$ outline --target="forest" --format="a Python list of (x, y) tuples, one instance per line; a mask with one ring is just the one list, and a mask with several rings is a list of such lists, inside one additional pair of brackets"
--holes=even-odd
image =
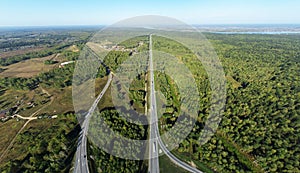
[(223, 119), (217, 132), (213, 138), (207, 143), (201, 146), (198, 143), (199, 134), (205, 123), (205, 118), (209, 112), (209, 88), (207, 84), (208, 80), (200, 82), (197, 78), (205, 79), (206, 74), (202, 72), (203, 67), (198, 63), (190, 63), (194, 61), (191, 52), (183, 48), (179, 49), (180, 43), (160, 37), (154, 38), (154, 45), (155, 49), (167, 52), (183, 60), (193, 73), (197, 71), (196, 76), (196, 80), (199, 86), (199, 92), (201, 97), (200, 106), (199, 117), (195, 127), (188, 137), (174, 153), (185, 158), (194, 160), (195, 163), (204, 164), (212, 170), (219, 172), (299, 172), (299, 133), (300, 109), (299, 99), (300, 93), (299, 82), (299, 45), (299, 35), (288, 36), (278, 35), (229, 35), (207, 34), (207, 38), (211, 41), (223, 65), (228, 80), (226, 106)]
[[(205, 145), (199, 145), (199, 135), (205, 124), (205, 120), (210, 110), (210, 88), (207, 74), (201, 63), (190, 50), (179, 43), (163, 37), (153, 36), (153, 49), (171, 54), (184, 62), (193, 74), (198, 87), (199, 94), (201, 98), (199, 103), (200, 107), (199, 114), (195, 126), (187, 139), (182, 142), (176, 150), (172, 151), (174, 155), (186, 161), (192, 160), (200, 169), (209, 172), (299, 172), (299, 122), (299, 98), (300, 94), (299, 81), (299, 46), (299, 36), (281, 35), (226, 35), (205, 33), (205, 35), (212, 44), (223, 65), (227, 81), (227, 96), (223, 119), (215, 135)], [(177, 87), (169, 76), (160, 72), (155, 72), (156, 90), (161, 91), (166, 99), (166, 108), (160, 120), (161, 134), (168, 130), (176, 123), (180, 105), (180, 97)], [(121, 56), (120, 61), (115, 60), (111, 55), (118, 52), (113, 52), (107, 56), (106, 63), (112, 62), (112, 65), (108, 64), (113, 69), (127, 59), (129, 55)], [(132, 85), (142, 85), (135, 81)], [(138, 94), (131, 93), (131, 97)], [(122, 55), (121, 51), (118, 56)]]
[[(223, 65), (227, 81), (227, 95), (223, 118), (215, 135), (204, 145), (199, 144), (200, 133), (210, 112), (211, 91), (207, 74), (201, 63), (190, 50), (178, 42), (159, 36), (153, 36), (153, 50), (165, 52), (174, 56), (184, 63), (192, 73), (197, 85), (200, 97), (198, 115), (195, 126), (189, 135), (172, 153), (177, 157), (187, 162), (193, 161), (199, 169), (209, 172), (300, 172), (300, 132), (300, 76), (300, 35), (259, 35), (219, 34), (205, 33), (206, 38), (210, 41)], [(23, 153), (21, 157), (13, 159), (0, 167), (5, 172), (68, 172), (72, 166), (71, 164), (74, 154), (80, 129), (76, 117), (73, 113), (59, 115), (58, 119), (42, 125), (34, 124), (18, 135), (16, 152)], [(70, 64), (62, 68), (56, 68), (29, 78), (0, 78), (1, 95), (5, 90), (28, 92), (40, 87), (51, 90), (61, 91), (71, 86), (75, 64)], [(35, 52), (31, 52), (0, 59), (0, 73), (7, 65), (33, 58), (39, 58), (55, 53), (59, 53), (68, 60), (77, 60), (81, 52), (68, 51), (69, 43), (63, 45), (61, 39), (72, 36), (71, 43), (77, 45), (81, 51), (90, 35), (85, 33), (77, 37), (75, 31), (63, 36), (55, 37), (50, 46), (42, 41), (36, 45), (47, 45), (46, 49)], [(162, 72), (155, 72), (156, 90), (161, 92), (166, 100), (165, 111), (160, 119), (160, 133), (164, 133), (173, 127), (179, 115), (181, 102), (178, 87), (170, 76)], [(100, 149), (90, 140), (88, 151), (93, 158), (89, 160), (92, 170), (96, 172), (147, 172), (147, 162), (121, 159), (111, 155)], [(102, 123), (96, 118), (101, 116), (110, 127), (124, 136), (133, 139), (147, 139), (148, 131), (148, 126), (130, 123), (123, 119), (111, 105), (103, 108), (99, 105), (102, 111), (94, 116), (90, 130), (91, 135), (98, 135), (96, 126)], [(129, 96), (132, 107), (142, 113), (147, 103), (147, 92), (145, 88), (147, 73), (142, 73), (131, 83)], [(107, 75), (107, 68), (114, 72), (126, 60), (133, 57), (131, 51), (123, 51), (113, 50), (106, 57), (103, 62), (107, 67), (100, 66), (96, 77), (101, 79)], [(148, 49), (148, 36), (141, 36), (119, 44), (128, 49), (135, 49), (139, 53)], [(1, 47), (1, 51), (6, 51), (8, 41)], [(110, 96), (106, 93), (103, 99), (111, 102)], [(13, 42), (16, 51), (21, 43)], [(28, 150), (19, 147), (23, 145), (30, 146)], [(49, 65), (54, 62), (44, 62)], [(6, 38), (2, 34), (0, 38)], [(118, 140), (114, 145), (118, 146)]]
[[(100, 141), (104, 142), (106, 138), (110, 138), (108, 133), (99, 133), (99, 130), (102, 130), (100, 126), (104, 122), (100, 121), (99, 115), (104, 119), (105, 123), (114, 131), (127, 138), (138, 140), (146, 140), (148, 135), (148, 127), (146, 124), (145, 126), (131, 123), (127, 122), (124, 118), (119, 115), (118, 111), (112, 109), (108, 109), (102, 110), (99, 114), (93, 115), (91, 122), (89, 136), (96, 136)], [(92, 162), (94, 165), (94, 171), (99, 172), (107, 172), (111, 173), (118, 172), (146, 172), (147, 168), (143, 160), (135, 160), (123, 159), (109, 154), (104, 151), (98, 147), (98, 143), (94, 143), (95, 139), (91, 144), (91, 149), (90, 153), (94, 158)], [(123, 150), (118, 152), (123, 152), (125, 151), (129, 153), (134, 151), (134, 148), (130, 148), (130, 146), (127, 148), (119, 148), (121, 140), (116, 139), (113, 140), (112, 149), (115, 150)], [(142, 152), (146, 151), (139, 151), (138, 147), (135, 154), (138, 155)]]

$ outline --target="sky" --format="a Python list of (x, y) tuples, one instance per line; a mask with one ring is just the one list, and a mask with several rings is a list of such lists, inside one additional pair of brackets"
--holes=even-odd
[(103, 0), (15, 0), (0, 0), (0, 26), (48, 26), (53, 25), (57, 26), (66, 25), (109, 25), (127, 18), (144, 15), (160, 15), (175, 18), (189, 24), (300, 24), (300, 0), (210, 0)]

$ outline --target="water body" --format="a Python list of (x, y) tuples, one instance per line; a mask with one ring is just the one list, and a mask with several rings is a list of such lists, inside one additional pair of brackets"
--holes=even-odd
[(250, 34), (256, 35), (254, 34), (263, 35), (287, 35), (300, 34), (300, 30), (298, 33), (298, 31), (294, 32), (290, 31), (277, 31), (271, 32), (273, 31), (267, 32), (269, 31), (265, 31), (263, 32), (212, 32), (210, 33), (221, 34), (227, 34), (225, 35), (236, 34), (234, 35), (239, 34), (248, 34), (252, 35)]
[(202, 25), (194, 26), (200, 30), (200, 31), (204, 32), (220, 34), (250, 34), (271, 35), (289, 35), (300, 34), (300, 24), (242, 24), (238, 25)]

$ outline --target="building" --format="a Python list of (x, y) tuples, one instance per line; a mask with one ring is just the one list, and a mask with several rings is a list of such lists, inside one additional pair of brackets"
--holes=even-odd
[(67, 61), (69, 62), (64, 62), (59, 65), (59, 68), (63, 68), (64, 66), (75, 62), (76, 61)]
[(7, 110), (1, 110), (0, 113), (0, 120), (5, 121), (10, 117), (6, 116), (9, 114), (9, 111)]

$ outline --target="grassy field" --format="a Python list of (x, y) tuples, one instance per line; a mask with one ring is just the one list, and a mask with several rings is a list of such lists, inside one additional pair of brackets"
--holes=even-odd
[[(10, 107), (16, 103), (23, 103), (19, 106), (20, 110), (18, 114), (25, 117), (33, 115), (38, 116), (44, 114), (48, 115), (52, 115), (68, 113), (73, 111), (71, 88), (71, 86), (62, 90), (45, 90), (40, 88), (30, 91), (13, 91), (8, 90), (0, 97), (3, 104), (3, 100), (6, 106)], [(26, 122), (23, 120), (18, 121), (15, 119), (11, 119), (7, 121), (0, 123), (0, 129), (2, 133), (0, 135), (1, 140), (0, 143), (0, 154), (2, 154), (11, 141), (24, 124)], [(55, 121), (50, 119), (42, 119), (40, 120), (35, 120), (29, 123), (27, 127), (23, 131), (29, 128), (35, 128), (42, 129), (46, 128), (52, 124), (48, 122)], [(6, 155), (7, 159), (13, 158), (17, 155), (22, 158), (22, 155), (16, 153), (24, 153), (19, 151), (15, 151), (15, 144), (21, 149), (22, 147), (15, 143), (12, 150)], [(29, 108), (28, 103), (28, 101), (37, 105)], [(3, 163), (6, 163), (6, 159), (4, 159)], [(27, 146), (22, 149), (26, 150)], [(10, 102), (10, 106), (6, 105)], [(49, 93), (50, 96), (48, 96), (48, 91)]]
[(62, 114), (74, 111), (72, 101), (72, 91), (71, 87), (67, 87), (63, 89), (59, 90), (54, 89), (50, 89), (44, 90), (41, 87), (31, 91), (15, 91), (7, 90), (4, 94), (0, 96), (0, 109), (10, 108), (18, 104), (19, 111), (17, 113), (25, 117), (30, 116), (37, 111), (39, 111), (34, 115), (37, 116), (43, 114), (51, 115)]
[(185, 162), (190, 162), (192, 160), (192, 163), (196, 165), (197, 169), (198, 169), (207, 173), (213, 173), (214, 171), (205, 164), (199, 161), (195, 160), (190, 159), (192, 158), (187, 154), (185, 153), (181, 153), (177, 151), (173, 150), (172, 153), (175, 157), (180, 158), (182, 160), (187, 161)]
[(188, 172), (183, 169), (177, 166), (172, 162), (171, 161), (166, 155), (162, 155), (164, 156), (160, 156), (159, 158), (160, 172), (171, 172), (182, 173), (186, 173)]
[(50, 105), (46, 107), (42, 110), (41, 109), (40, 114), (54, 115), (59, 114), (63, 114), (71, 112), (75, 111), (74, 110), (72, 100), (72, 89), (71, 87), (67, 87), (65, 88), (60, 90), (54, 89), (47, 89), (53, 100)]
[(100, 93), (106, 84), (107, 82), (108, 77), (106, 76), (102, 78), (99, 78), (95, 79), (95, 96), (97, 97)]
[(79, 52), (80, 51), (78, 47), (75, 45), (70, 46), (68, 49), (65, 49), (73, 52)]
[[(2, 163), (6, 163), (10, 160), (15, 159), (24, 159), (25, 155), (26, 156), (28, 149), (29, 146), (26, 147), (18, 144), (19, 143), (15, 143), (8, 153), (6, 155), (2, 161)], [(29, 123), (23, 131), (22, 133), (26, 133), (29, 129), (40, 129), (40, 133), (42, 133), (43, 129), (46, 130), (55, 124), (56, 121), (57, 123), (57, 120), (49, 119), (50, 120), (47, 119), (43, 120), (35, 120)], [(16, 123), (16, 121), (11, 121), (8, 123), (16, 124), (20, 124), (25, 122), (26, 121), (21, 121)], [(9, 145), (5, 145), (6, 147)], [(12, 136), (14, 136), (13, 134)], [(7, 128), (7, 125), (6, 126)]]
[(105, 43), (99, 44), (91, 42), (89, 42), (85, 45), (88, 45), (86, 46), (90, 48), (94, 51), (96, 52), (94, 53), (100, 53), (105, 50), (105, 49), (101, 46), (105, 44), (109, 44), (110, 43)]
[(2, 154), (11, 141), (13, 136), (15, 136), (17, 133), (21, 128), (24, 125), (25, 121), (21, 121), (11, 120), (4, 123), (0, 123), (0, 131), (1, 129), (0, 138), (1, 138), (0, 143), (0, 155), (2, 155)]
[(18, 104), (18, 111), (17, 113), (23, 116), (29, 116), (42, 107), (44, 104), (49, 102), (50, 100), (49, 96), (44, 93), (43, 92), (40, 88), (37, 88), (37, 89), (29, 91), (11, 90), (5, 90), (5, 91), (0, 97), (0, 109), (8, 109), (13, 107)]
[(18, 50), (11, 51), (5, 52), (1, 52), (0, 54), (0, 58), (6, 58), (14, 56), (21, 55), (32, 52), (37, 52), (42, 50), (46, 50), (45, 49), (44, 47), (37, 47), (35, 48), (30, 48)]
[(233, 88), (237, 88), (241, 87), (241, 83), (237, 82), (232, 76), (228, 75), (226, 76), (227, 82), (228, 80), (231, 84)]
[(101, 100), (99, 101), (98, 106), (99, 110), (101, 110), (107, 108), (114, 107), (112, 100), (111, 93), (111, 87), (109, 87), (106, 92), (103, 96)]
[(0, 72), (0, 77), (22, 77), (29, 78), (37, 75), (43, 72), (46, 72), (56, 67), (58, 67), (59, 63), (55, 64), (49, 65), (44, 64), (44, 61), (49, 60), (54, 60), (59, 62), (60, 61), (59, 54), (56, 54), (42, 58), (31, 59), (10, 65), (6, 67), (0, 67), (4, 69), (5, 69), (1, 74)]
[[(1, 161), (0, 164), (0, 171), (11, 170), (8, 172), (23, 172), (24, 169), (29, 170), (44, 170), (45, 168), (53, 170), (49, 172), (66, 172), (70, 169), (76, 146), (76, 140), (79, 130), (74, 115), (61, 115), (56, 119), (45, 119), (35, 120), (29, 123), (16, 139), (13, 146)], [(11, 166), (7, 166), (12, 162)], [(61, 166), (58, 169), (58, 165)]]

